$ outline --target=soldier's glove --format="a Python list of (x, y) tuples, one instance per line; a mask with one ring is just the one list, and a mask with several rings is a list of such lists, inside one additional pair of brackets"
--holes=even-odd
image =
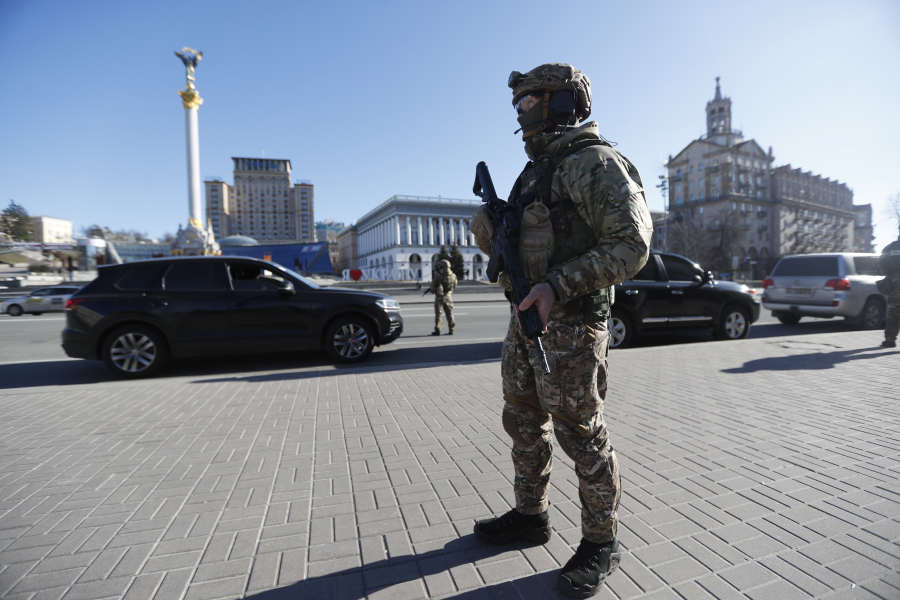
[(499, 274), (498, 282), (501, 288), (506, 292), (512, 292), (512, 285), (511, 280), (508, 274), (504, 271)]
[(543, 203), (538, 201), (527, 206), (522, 215), (519, 245), (519, 254), (525, 276), (533, 281), (541, 280), (547, 275), (549, 261), (552, 257), (554, 246), (554, 235), (550, 218), (550, 211)]
[(470, 230), (473, 234), (477, 245), (481, 251), (490, 256), (491, 250), (491, 243), (494, 233), (494, 229), (487, 212), (486, 208), (483, 204), (473, 215), (470, 225)]

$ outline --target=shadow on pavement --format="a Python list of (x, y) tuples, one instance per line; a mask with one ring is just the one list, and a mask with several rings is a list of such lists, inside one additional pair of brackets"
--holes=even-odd
[[(443, 573), (462, 565), (472, 565), (478, 561), (529, 547), (524, 544), (514, 544), (503, 546), (484, 546), (471, 534), (447, 543), (443, 548), (417, 555), (386, 559), (322, 576), (309, 578), (286, 586), (246, 596), (247, 600), (275, 600), (303, 598), (331, 598), (336, 597), (348, 600), (361, 600), (376, 592), (380, 592), (380, 597), (391, 598), (391, 587), (415, 580)], [(511, 581), (480, 587), (448, 597), (461, 600), (492, 598), (519, 598)], [(544, 589), (545, 584), (555, 586), (556, 571), (535, 574), (516, 580), (516, 584), (530, 588), (532, 592), (540, 591), (535, 597), (555, 597)], [(399, 589), (397, 597), (407, 597)]]
[[(747, 339), (761, 339), (788, 336), (800, 336), (827, 333), (834, 333), (860, 331), (859, 327), (847, 323), (842, 319), (827, 320), (823, 319), (818, 319), (814, 321), (804, 322), (794, 325), (786, 325), (779, 323), (765, 323), (752, 326)], [(712, 334), (707, 330), (687, 330), (682, 332), (653, 333), (643, 334), (634, 339), (628, 348), (638, 348), (713, 341)]]
[[(340, 375), (360, 371), (388, 371), (409, 368), (416, 365), (440, 363), (467, 363), (500, 360), (502, 340), (494, 342), (461, 343), (438, 346), (424, 346), (406, 347), (389, 345), (377, 350), (364, 363), (337, 366), (320, 351), (314, 351), (176, 360), (153, 380), (158, 381), (178, 377), (196, 377), (223, 376), (217, 379), (201, 379), (199, 383), (222, 381), (268, 381)], [(0, 365), (0, 389), (12, 389), (51, 386), (82, 385), (95, 383), (123, 381), (108, 371), (101, 361), (81, 360), (60, 360), (56, 361)]]
[(721, 372), (733, 374), (766, 371), (823, 370), (833, 368), (837, 365), (855, 360), (872, 358), (886, 354), (900, 354), (900, 351), (886, 349), (878, 347), (864, 349), (840, 350), (829, 352), (818, 352), (753, 360), (746, 363), (741, 367), (721, 370)]

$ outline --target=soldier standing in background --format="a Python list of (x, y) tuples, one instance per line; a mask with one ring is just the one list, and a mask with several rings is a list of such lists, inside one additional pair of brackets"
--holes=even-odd
[(453, 335), (455, 327), (455, 320), (453, 314), (453, 308), (452, 293), (457, 285), (457, 276), (452, 272), (450, 262), (446, 260), (442, 260), (438, 262), (438, 273), (436, 273), (432, 281), (430, 290), (435, 296), (435, 329), (431, 335), (436, 336), (441, 335), (442, 321), (441, 311), (443, 310), (446, 315), (449, 328), (449, 335)]
[(882, 347), (896, 348), (896, 340), (900, 331), (900, 238), (885, 247), (879, 259), (879, 264), (882, 272), (886, 277), (886, 284), (890, 287), (887, 292), (888, 302), (888, 309), (885, 330), (885, 339), (882, 343)]
[[(504, 399), (502, 425), (513, 441), (515, 508), (502, 516), (476, 523), (475, 533), (484, 543), (499, 544), (522, 539), (545, 544), (550, 538), (548, 490), (552, 459), (551, 433), (554, 429), (561, 448), (575, 463), (581, 507), (582, 540), (574, 556), (564, 566), (557, 580), (559, 590), (571, 596), (585, 598), (594, 595), (620, 561), (617, 512), (621, 490), (618, 464), (602, 414), (607, 385), (608, 320), (613, 286), (635, 275), (647, 261), (653, 227), (637, 168), (600, 136), (596, 122), (579, 125), (591, 112), (590, 82), (585, 74), (565, 63), (543, 65), (526, 74), (512, 72), (509, 81), (529, 160), (508, 200), (523, 209), (518, 252), (526, 276), (536, 285), (517, 309), (524, 310), (535, 304), (547, 329), (542, 339), (551, 372), (544, 376), (532, 343), (524, 336), (514, 310), (502, 350), (501, 369)], [(482, 251), (489, 253), (494, 228), (482, 207), (474, 214), (471, 229)]]

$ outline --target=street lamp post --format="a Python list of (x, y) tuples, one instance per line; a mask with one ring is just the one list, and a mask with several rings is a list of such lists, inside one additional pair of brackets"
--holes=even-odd
[(667, 244), (667, 234), (668, 212), (668, 177), (665, 175), (659, 175), (660, 182), (656, 187), (660, 189), (664, 202), (664, 212), (663, 235), (662, 245), (663, 247), (663, 251), (668, 251)]

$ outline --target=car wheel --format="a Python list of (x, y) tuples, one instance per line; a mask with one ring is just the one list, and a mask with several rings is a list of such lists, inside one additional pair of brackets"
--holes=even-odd
[(632, 327), (630, 319), (621, 311), (613, 309), (607, 323), (610, 339), (609, 348), (625, 348), (630, 344), (632, 337)]
[(867, 330), (873, 330), (881, 327), (884, 317), (884, 307), (877, 299), (869, 299), (866, 303), (860, 316), (862, 329)]
[(797, 324), (801, 320), (801, 316), (797, 315), (785, 314), (787, 315), (780, 315), (776, 318), (783, 324), (788, 325), (793, 325)]
[(22, 315), (23, 313), (22, 307), (16, 304), (12, 304), (7, 308), (7, 312), (10, 316), (17, 317)]
[(121, 326), (108, 335), (103, 345), (102, 352), (102, 358), (108, 369), (121, 378), (134, 379), (152, 376), (160, 371), (168, 361), (169, 355), (166, 341), (158, 331), (150, 327), (138, 324)]
[(743, 339), (747, 337), (749, 333), (751, 324), (747, 311), (742, 307), (735, 305), (730, 305), (726, 307), (721, 316), (718, 328), (714, 331), (714, 337), (719, 340), (730, 340)]
[(347, 364), (361, 362), (370, 355), (374, 347), (374, 338), (372, 332), (372, 326), (363, 318), (352, 316), (338, 319), (326, 330), (325, 341), (326, 351), (334, 361)]

